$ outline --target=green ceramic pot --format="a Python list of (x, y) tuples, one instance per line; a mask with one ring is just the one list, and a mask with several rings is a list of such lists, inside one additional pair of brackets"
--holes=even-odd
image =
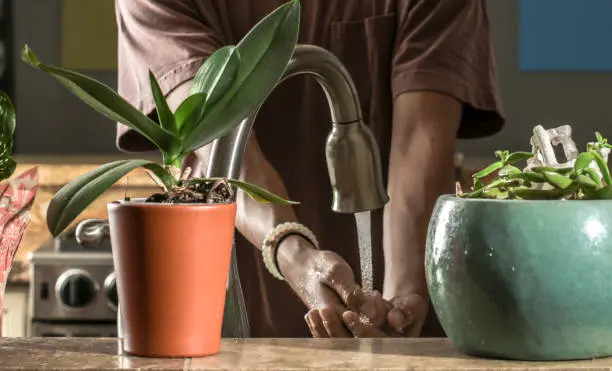
[(426, 277), (433, 305), (446, 334), (463, 353), (476, 356), (508, 359), (542, 361), (585, 359), (612, 355), (612, 201), (540, 201), (463, 199), (449, 195), (438, 198), (429, 227), (426, 250)]

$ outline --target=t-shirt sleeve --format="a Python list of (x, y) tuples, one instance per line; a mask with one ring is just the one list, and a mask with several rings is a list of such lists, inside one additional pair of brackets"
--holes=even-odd
[(461, 138), (490, 136), (500, 131), (504, 124), (504, 115), (497, 84), (493, 50), (491, 45), (489, 24), (485, 0), (424, 0), (400, 1), (398, 9), (398, 31), (393, 61), (392, 90), (394, 98), (405, 92), (424, 90), (438, 91), (454, 97), (464, 103), (463, 116), (458, 135)]
[[(118, 28), (118, 92), (126, 100), (146, 114), (156, 119), (155, 107), (149, 83), (149, 70), (153, 72), (159, 82), (161, 89), (166, 95), (183, 83), (193, 78), (204, 61), (223, 43), (217, 22), (212, 14), (203, 14), (203, 10), (196, 7), (193, 1), (181, 0), (116, 0), (116, 16)], [(117, 146), (120, 150), (128, 152), (148, 151), (156, 149), (152, 143), (138, 133), (118, 123), (117, 132)]]

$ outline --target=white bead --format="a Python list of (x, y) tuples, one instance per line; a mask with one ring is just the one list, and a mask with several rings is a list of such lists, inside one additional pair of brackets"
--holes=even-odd
[(319, 249), (318, 240), (312, 231), (300, 223), (290, 222), (286, 222), (278, 225), (267, 233), (262, 244), (262, 255), (264, 264), (269, 272), (276, 278), (280, 280), (285, 280), (275, 263), (275, 259), (276, 249), (280, 240), (287, 235), (295, 233), (301, 235), (310, 241), (316, 249)]

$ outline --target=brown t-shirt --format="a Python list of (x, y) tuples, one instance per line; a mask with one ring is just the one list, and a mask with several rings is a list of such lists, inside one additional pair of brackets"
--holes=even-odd
[[(302, 19), (299, 43), (316, 45), (329, 49), (339, 57), (355, 80), (365, 117), (378, 142), (385, 172), (388, 167), (394, 98), (403, 93), (418, 90), (433, 90), (447, 93), (465, 103), (459, 137), (481, 137), (497, 133), (504, 123), (496, 82), (485, 0), (302, 0)], [(116, 0), (119, 31), (119, 93), (131, 103), (148, 114), (154, 115), (154, 105), (149, 85), (148, 69), (156, 75), (164, 92), (168, 93), (182, 83), (193, 78), (203, 61), (220, 46), (237, 43), (257, 21), (282, 4), (286, 0)], [(323, 248), (336, 251), (359, 273), (359, 266), (355, 220), (351, 215), (334, 214), (331, 210), (331, 192), (324, 154), (325, 139), (330, 129), (330, 118), (323, 92), (309, 77), (296, 77), (280, 85), (260, 111), (255, 132), (264, 154), (284, 179), (291, 199), (302, 202), (295, 209), (299, 220), (315, 232)], [(274, 279), (265, 269), (259, 251), (237, 233), (237, 257), (253, 337), (308, 337), (309, 333), (303, 318), (306, 308), (286, 283)], [(376, 288), (381, 290), (383, 273), (382, 232), (382, 210), (372, 215), (372, 230)], [(119, 126), (117, 146), (126, 152), (152, 150), (152, 146), (138, 134)], [(424, 336), (443, 335), (431, 310), (430, 318), (423, 331)]]

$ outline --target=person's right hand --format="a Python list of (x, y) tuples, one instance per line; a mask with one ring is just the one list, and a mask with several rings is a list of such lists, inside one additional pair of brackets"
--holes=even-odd
[(354, 294), (359, 291), (353, 271), (346, 261), (333, 251), (317, 250), (306, 240), (298, 236), (289, 236), (282, 241), (278, 248), (278, 262), (280, 271), (293, 289), (307, 306), (310, 309), (305, 318), (313, 337), (353, 337), (352, 333), (346, 327), (342, 319), (342, 314), (348, 310), (359, 311), (357, 299)]

